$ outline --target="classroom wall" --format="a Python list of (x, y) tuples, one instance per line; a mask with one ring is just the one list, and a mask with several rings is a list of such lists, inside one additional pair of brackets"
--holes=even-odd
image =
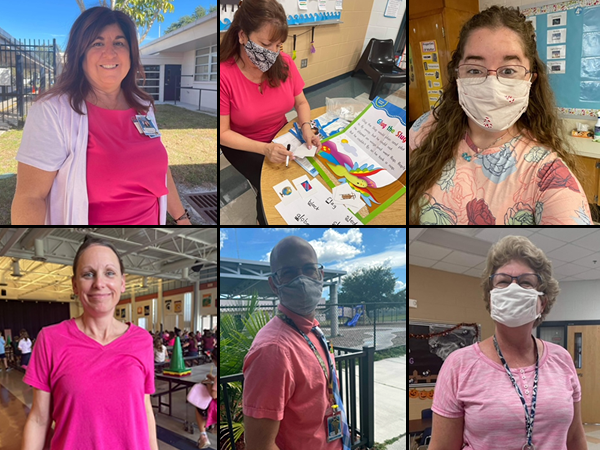
[[(481, 324), (481, 341), (493, 335), (494, 324), (483, 302), (479, 278), (462, 275), (419, 266), (409, 265), (409, 272), (410, 298), (418, 300), (418, 308), (409, 308), (410, 321), (421, 321), (454, 324), (463, 322)], [(431, 408), (431, 400), (409, 399), (409, 419), (420, 419), (422, 409)], [(423, 390), (430, 390), (432, 387), (427, 387)]]
[(403, 1), (396, 18), (384, 17), (385, 10), (389, 0), (374, 0), (368, 28), (364, 43), (361, 51), (361, 55), (371, 39), (374, 38), (383, 40), (392, 39), (395, 43), (399, 31), (406, 8), (406, 1)]
[(596, 280), (580, 281), (561, 282), (559, 283), (561, 291), (557, 300), (552, 309), (545, 320), (550, 321), (579, 320), (600, 320), (600, 281)]
[[(293, 34), (297, 35), (296, 47), (297, 57), (295, 62), (306, 84), (306, 88), (354, 70), (362, 53), (374, 5), (374, 0), (344, 0), (341, 18), (342, 24), (326, 25), (315, 26), (315, 43), (316, 53), (312, 54), (310, 48), (312, 26), (289, 28), (289, 38), (284, 45), (284, 52), (291, 55), (293, 50)], [(301, 69), (301, 59), (308, 59), (308, 67)], [(220, 33), (221, 40), (226, 33)], [(307, 34), (299, 35), (308, 31)]]

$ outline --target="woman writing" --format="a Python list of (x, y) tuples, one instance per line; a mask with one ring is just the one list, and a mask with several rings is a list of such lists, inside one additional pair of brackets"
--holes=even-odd
[(508, 450), (587, 450), (581, 415), (581, 388), (571, 357), (564, 347), (532, 337), (532, 329), (541, 323), (552, 307), (559, 293), (558, 281), (552, 276), (552, 266), (548, 258), (525, 237), (508, 235), (490, 249), (482, 279), (484, 302), (495, 324), (494, 335), (480, 343), (455, 351), (445, 360), (437, 380), (432, 409), (434, 413), (430, 450), (491, 450), (500, 448)]
[(74, 259), (72, 283), (74, 294), (78, 296), (84, 311), (81, 316), (43, 329), (39, 334), (24, 382), (34, 387), (33, 404), (24, 429), (23, 450), (42, 450), (52, 421), (56, 422), (50, 450), (106, 449), (115, 450), (147, 449), (158, 450), (155, 421), (150, 398), (155, 389), (152, 338), (149, 333), (133, 324), (126, 324), (115, 320), (115, 308), (125, 290), (124, 266), (112, 244), (96, 239), (87, 239), (80, 247)]
[(575, 156), (559, 133), (560, 125), (545, 65), (538, 55), (533, 25), (518, 10), (494, 6), (472, 17), (462, 28), (457, 48), (448, 66), (449, 81), (440, 102), (433, 111), (421, 116), (410, 129), (409, 210), (411, 224), (438, 225), (525, 225), (592, 224), (588, 202), (581, 186)]
[(29, 112), (17, 158), (19, 162), (16, 191), (12, 206), (12, 224), (147, 225), (165, 224), (167, 209), (178, 225), (191, 225), (188, 214), (183, 208), (169, 169), (167, 152), (161, 140), (139, 132), (132, 119), (137, 115), (145, 116), (155, 124), (152, 98), (137, 86), (136, 77), (143, 76), (135, 24), (126, 14), (103, 7), (94, 7), (82, 13), (72, 27), (65, 55), (66, 63), (57, 85), (41, 96)]
[(260, 176), (265, 155), (271, 162), (279, 164), (285, 163), (288, 156), (293, 160), (294, 154), (281, 145), (271, 141), (287, 122), (285, 114), (293, 108), (297, 111), (299, 124), (308, 147), (314, 146), (321, 147), (319, 138), (310, 129), (310, 107), (303, 92), (304, 83), (296, 66), (291, 57), (279, 51), (281, 45), (287, 39), (288, 27), (285, 12), (281, 4), (275, 0), (246, 0), (241, 2), (229, 29), (222, 40), (220, 48), (220, 132), (219, 145), (228, 161), (249, 180), (258, 193), (257, 202), (257, 219), (259, 224), (265, 224), (260, 193)]

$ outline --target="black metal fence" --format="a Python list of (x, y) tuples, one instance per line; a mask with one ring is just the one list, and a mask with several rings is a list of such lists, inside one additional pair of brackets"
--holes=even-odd
[[(392, 348), (406, 346), (406, 304), (396, 303), (379, 302), (377, 303), (347, 304), (337, 304), (337, 315), (332, 317), (332, 305), (318, 307), (316, 318), (328, 339), (333, 343), (334, 347), (339, 346), (359, 350), (366, 345), (373, 345), (377, 351)], [(232, 315), (240, 320), (247, 306), (226, 306), (220, 305), (220, 313)], [(272, 318), (277, 310), (276, 303), (268, 305), (263, 301), (258, 308), (266, 311)]]
[(9, 41), (0, 40), (0, 127), (18, 126), (22, 125), (28, 113), (29, 108), (37, 96), (54, 85), (57, 74), (57, 65), (58, 49), (55, 38), (52, 42), (30, 40), (26, 41), (17, 40)]
[[(352, 348), (334, 347), (336, 367), (340, 384), (340, 394), (345, 407), (351, 434), (352, 449), (355, 450), (372, 447), (374, 442), (374, 347), (365, 346), (360, 352)], [(224, 423), (220, 419), (219, 450), (236, 449), (236, 444), (241, 438), (243, 431), (242, 395), (243, 389), (243, 374), (220, 377), (220, 386), (221, 390), (219, 410), (224, 414)]]

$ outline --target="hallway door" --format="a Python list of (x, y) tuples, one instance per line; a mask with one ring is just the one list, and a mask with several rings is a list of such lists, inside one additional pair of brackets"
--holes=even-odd
[(600, 346), (600, 326), (586, 325), (588, 326), (568, 326), (568, 350), (572, 357), (579, 377), (582, 391), (581, 410), (582, 408), (582, 421), (585, 423), (600, 423), (600, 385), (597, 381), (600, 374), (600, 355), (597, 350)]

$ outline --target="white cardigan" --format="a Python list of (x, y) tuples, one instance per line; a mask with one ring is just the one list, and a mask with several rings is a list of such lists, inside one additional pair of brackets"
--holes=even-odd
[[(50, 172), (58, 171), (46, 201), (46, 207), (45, 225), (88, 225), (88, 200), (86, 179), (88, 131), (88, 117), (85, 101), (82, 108), (83, 116), (73, 110), (66, 95), (52, 97), (33, 104), (29, 110), (20, 147), (16, 157), (17, 161)], [(159, 197), (160, 225), (164, 225), (166, 221), (167, 195)], [(147, 114), (156, 123), (152, 107)]]

